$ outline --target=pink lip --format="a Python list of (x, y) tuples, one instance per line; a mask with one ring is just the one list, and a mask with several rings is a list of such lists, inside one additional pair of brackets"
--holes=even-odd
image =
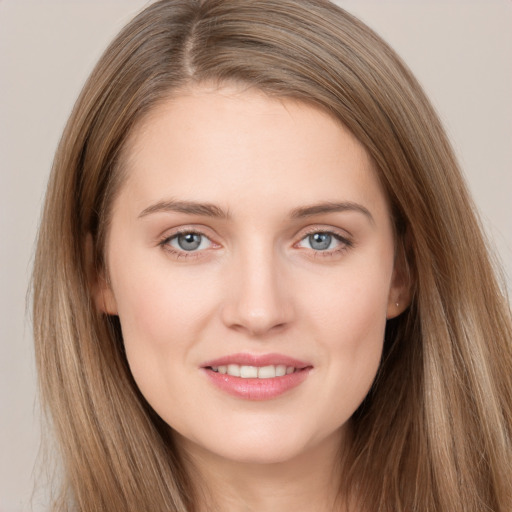
[[(313, 367), (302, 361), (279, 354), (254, 355), (250, 354), (234, 354), (203, 363), (201, 367), (209, 379), (216, 387), (230, 395), (247, 400), (267, 400), (275, 398), (300, 385), (307, 377)], [(296, 367), (296, 372), (278, 377), (266, 379), (249, 378), (242, 378), (220, 373), (213, 371), (211, 367), (225, 366), (229, 364), (256, 366), (281, 365)]]
[(258, 366), (279, 365), (292, 366), (296, 368), (301, 369), (312, 366), (311, 364), (299, 360), (291, 357), (275, 353), (256, 355), (245, 353), (236, 353), (203, 363), (201, 367), (205, 368), (215, 366), (222, 366), (230, 364), (234, 364), (252, 366)]

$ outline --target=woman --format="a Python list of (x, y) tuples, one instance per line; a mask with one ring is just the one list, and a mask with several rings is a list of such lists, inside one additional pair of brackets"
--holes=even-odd
[(119, 34), (96, 66), (75, 107), (56, 155), (40, 231), (34, 274), (34, 317), (36, 348), (43, 399), (50, 410), (64, 461), (64, 483), (56, 510), (232, 510), (505, 511), (512, 507), (511, 470), (512, 366), (510, 313), (495, 279), (473, 209), (442, 127), (415, 79), (391, 49), (366, 26), (342, 10), (324, 1), (164, 1), (149, 6)]

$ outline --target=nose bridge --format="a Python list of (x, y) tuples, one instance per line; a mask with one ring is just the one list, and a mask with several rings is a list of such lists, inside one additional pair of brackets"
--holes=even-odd
[(263, 242), (252, 236), (252, 242), (245, 244), (233, 255), (232, 268), (233, 279), (229, 284), (230, 292), (223, 311), (224, 321), (229, 327), (244, 330), (253, 335), (262, 335), (273, 329), (282, 328), (290, 322), (292, 314), (292, 306), (285, 288), (283, 268), (280, 255), (276, 252), (272, 244), (267, 241)]

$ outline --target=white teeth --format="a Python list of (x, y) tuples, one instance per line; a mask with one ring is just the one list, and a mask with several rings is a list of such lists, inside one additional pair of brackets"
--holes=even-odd
[(227, 368), (227, 373), (232, 376), (240, 377), (240, 366), (235, 364), (229, 364)]
[(273, 378), (276, 376), (276, 367), (274, 366), (266, 366), (264, 367), (260, 367), (258, 370), (258, 378), (262, 379)]
[(216, 367), (211, 367), (212, 370), (219, 373), (242, 378), (256, 378), (265, 379), (279, 377), (293, 373), (296, 369), (293, 367), (288, 367), (284, 365), (271, 365), (260, 367), (245, 365), (230, 364)]
[(258, 368), (253, 366), (241, 366), (240, 369), (240, 377), (245, 378), (257, 378), (258, 376)]
[(277, 366), (276, 367), (276, 376), (284, 376), (286, 373), (286, 366), (284, 365), (279, 365)]

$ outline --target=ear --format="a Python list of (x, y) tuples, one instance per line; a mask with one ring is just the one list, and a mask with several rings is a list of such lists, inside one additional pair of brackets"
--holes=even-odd
[(386, 319), (391, 319), (397, 317), (407, 309), (411, 303), (413, 283), (407, 258), (406, 240), (403, 240), (399, 242), (395, 257), (394, 267), (388, 299), (387, 312)]
[(117, 315), (117, 305), (111, 285), (108, 278), (105, 274), (105, 270), (99, 270), (95, 264), (94, 251), (94, 243), (92, 235), (89, 233), (86, 238), (86, 252), (87, 276), (90, 289), (92, 293), (92, 297), (97, 309), (101, 312), (110, 315)]

